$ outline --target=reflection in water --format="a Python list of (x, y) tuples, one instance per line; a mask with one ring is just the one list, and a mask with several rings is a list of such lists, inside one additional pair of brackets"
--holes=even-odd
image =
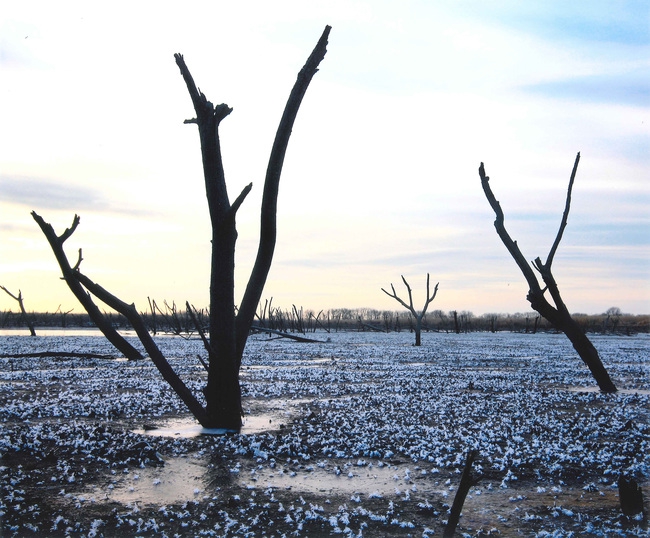
[[(276, 400), (265, 400), (263, 412), (258, 411), (244, 415), (241, 435), (273, 432), (285, 428), (292, 420), (299, 406), (311, 400), (297, 399), (292, 400), (278, 399)], [(202, 435), (222, 435), (229, 432), (222, 429), (211, 429), (203, 428), (192, 416), (166, 420), (163, 426), (145, 427), (133, 431), (137, 434), (164, 437), (173, 437), (190, 438)]]

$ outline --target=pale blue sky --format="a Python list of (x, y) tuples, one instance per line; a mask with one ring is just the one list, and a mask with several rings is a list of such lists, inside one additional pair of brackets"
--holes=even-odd
[[(405, 275), (414, 289), (416, 304), (422, 302), (427, 271), (441, 287), (432, 308), (470, 310), (475, 313), (528, 311), (525, 280), (493, 230), (493, 215), (481, 189), (477, 169), (482, 160), (506, 215), (506, 225), (528, 259), (547, 256), (562, 214), (567, 183), (576, 153), (582, 152), (569, 223), (554, 263), (556, 277), (571, 312), (599, 313), (614, 305), (633, 313), (650, 313), (650, 9), (647, 2), (601, 2), (353, 1), (185, 2), (181, 7), (151, 2), (15, 2), (2, 7), (0, 26), (0, 284), (23, 292), (30, 310), (81, 309), (60, 279), (54, 256), (29, 212), (35, 209), (60, 232), (80, 213), (82, 225), (66, 244), (71, 259), (83, 247), (83, 271), (117, 295), (145, 310), (147, 297), (207, 306), (210, 236), (196, 126), (182, 124), (194, 111), (172, 54), (181, 51), (199, 86), (214, 103), (224, 102), (235, 109), (220, 127), (225, 166), (231, 199), (251, 180), (255, 187), (238, 214), (237, 292), (242, 293), (256, 249), (263, 177), (275, 129), (294, 79), (327, 23), (333, 27), (326, 57), (303, 102), (286, 158), (279, 203), (279, 234), (275, 260), (264, 295), (280, 306), (300, 305), (317, 310), (338, 307), (400, 308), (379, 290)], [(1, 295), (0, 310), (16, 309), (10, 297)]]

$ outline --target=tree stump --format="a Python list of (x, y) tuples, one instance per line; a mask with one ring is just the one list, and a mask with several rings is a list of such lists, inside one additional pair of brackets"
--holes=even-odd
[(619, 495), (622, 512), (625, 516), (632, 517), (640, 513), (643, 514), (644, 521), (646, 517), (644, 510), (643, 494), (642, 489), (634, 479), (621, 476), (618, 481)]

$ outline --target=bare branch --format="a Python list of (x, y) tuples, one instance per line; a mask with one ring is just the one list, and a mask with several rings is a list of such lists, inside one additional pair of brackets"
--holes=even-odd
[(423, 316), (426, 312), (429, 305), (435, 298), (437, 294), (439, 285), (439, 282), (437, 283), (436, 284), (432, 295), (429, 295), (430, 286), (429, 285), (429, 274), (427, 274), (427, 298), (424, 306), (422, 312)]
[[(105, 317), (81, 284), (74, 276), (81, 273), (72, 268), (63, 249), (63, 241), (56, 234), (52, 226), (33, 210), (32, 215), (46, 237), (61, 269), (63, 278), (72, 292), (86, 310), (93, 321), (106, 337), (123, 355), (131, 360), (145, 359), (141, 353), (122, 337)], [(75, 230), (79, 222), (79, 218), (76, 214), (72, 226), (61, 237), (69, 237)]]
[(545, 266), (550, 270), (554, 256), (562, 238), (563, 232), (567, 225), (571, 201), (571, 194), (580, 158), (580, 152), (578, 152), (576, 157), (568, 186), (565, 207), (562, 219), (556, 238), (547, 258)]
[(412, 290), (410, 286), (403, 275), (401, 275), (402, 280), (406, 287), (408, 292), (410, 308), (413, 311), (415, 311), (413, 303), (412, 292)]
[(310, 83), (326, 53), (330, 26), (326, 26), (317, 44), (298, 75), (287, 102), (279, 125), (269, 159), (264, 186), (261, 214), (259, 247), (254, 266), (241, 302), (236, 321), (237, 348), (240, 355), (243, 350), (270, 268), (275, 248), (277, 232), (277, 202), (280, 177), (289, 140), (300, 105)]
[(18, 296), (16, 296), (9, 291), (6, 287), (0, 285), (0, 289), (1, 289), (4, 291), (11, 297), (15, 300), (19, 302), (23, 301), (22, 300), (22, 295), (20, 290), (19, 289)]
[(247, 195), (251, 192), (253, 184), (249, 183), (242, 191), (232, 204), (229, 210), (229, 215), (232, 215), (233, 219), (235, 214), (245, 199)]
[(405, 302), (399, 297), (397, 295), (394, 287), (391, 283), (392, 294), (387, 291), (383, 288), (380, 289), (389, 296), (397, 301), (408, 310), (415, 316), (417, 317), (417, 314), (414, 309), (411, 303), (411, 305), (410, 305)]
[[(583, 329), (571, 316), (561, 297), (559, 289), (551, 271), (552, 262), (567, 223), (570, 206), (572, 188), (580, 156), (578, 152), (574, 165), (569, 184), (563, 218), (557, 235), (545, 265), (538, 256), (532, 263), (532, 267), (539, 271), (546, 286), (542, 291), (533, 270), (521, 253), (515, 241), (511, 239), (504, 226), (504, 217), (499, 203), (494, 196), (489, 186), (489, 179), (485, 174), (483, 163), (480, 164), (479, 173), (483, 189), (488, 200), (496, 215), (495, 227), (500, 238), (520, 268), (529, 286), (527, 298), (533, 308), (567, 336), (583, 361), (587, 365), (599, 386), (603, 392), (616, 392), (617, 390), (602, 362), (596, 349), (586, 336)], [(554, 308), (543, 295), (548, 290), (555, 304)]]
[(218, 127), (222, 119), (226, 117), (233, 109), (224, 104), (215, 107), (197, 87), (181, 54), (174, 55), (177, 64), (185, 81), (196, 113), (196, 117), (183, 123), (196, 123), (199, 129), (200, 140), (206, 192), (211, 220), (214, 227), (220, 222), (229, 207), (228, 197), (222, 160), (218, 131)]
[[(194, 325), (198, 332), (206, 350), (208, 354), (209, 359), (211, 360), (215, 357), (214, 351), (208, 339), (207, 338), (203, 329), (200, 325), (196, 316), (193, 308), (187, 300), (186, 303), (186, 309)], [(205, 367), (205, 362), (201, 361), (204, 365)], [(209, 370), (207, 366), (205, 370)]]
[(541, 290), (539, 283), (534, 273), (518, 247), (517, 242), (512, 240), (504, 225), (504, 214), (489, 185), (489, 178), (485, 172), (483, 163), (481, 163), (479, 169), (479, 173), (483, 190), (496, 216), (494, 223), (497, 233), (524, 275), (527, 282), (532, 293), (539, 293)]
[(78, 271), (80, 267), (80, 265), (83, 259), (82, 254), (82, 250), (80, 247), (78, 250), (78, 259), (75, 265), (72, 269), (74, 271)]
[(59, 238), (60, 242), (62, 243), (64, 242), (73, 234), (80, 222), (80, 218), (76, 213), (73, 219), (73, 222), (70, 228), (67, 228)]
[(129, 305), (86, 276), (77, 271), (73, 276), (89, 291), (103, 302), (127, 318), (150, 357), (161, 374), (187, 406), (201, 424), (205, 424), (207, 420), (206, 411), (190, 390), (178, 376), (151, 337), (142, 318), (133, 304)]
[(186, 120), (185, 123), (198, 123), (205, 120), (206, 116), (210, 116), (216, 120), (217, 124), (233, 110), (225, 104), (221, 104), (215, 107), (213, 105), (199, 89), (196, 85), (190, 72), (185, 62), (182, 54), (177, 53), (173, 55), (185, 81), (198, 118), (191, 120)]

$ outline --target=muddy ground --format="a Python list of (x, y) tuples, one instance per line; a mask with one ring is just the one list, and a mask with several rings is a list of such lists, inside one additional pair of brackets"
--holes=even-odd
[[(456, 536), (650, 536), (642, 517), (626, 517), (621, 513), (616, 482), (621, 475), (637, 479), (650, 497), (650, 337), (597, 336), (593, 340), (620, 391), (611, 395), (598, 393), (586, 369), (562, 335), (486, 334), (423, 334), (423, 347), (416, 348), (409, 333), (316, 333), (322, 344), (305, 344), (258, 335), (250, 339), (242, 371), (245, 424), (241, 435), (205, 435), (149, 362), (137, 363), (116, 359), (0, 357), (1, 536), (334, 536), (442, 536), (467, 452), (474, 448), (480, 453), (472, 471), (477, 480), (466, 501)], [(77, 352), (116, 355), (100, 335), (59, 334), (35, 337), (0, 335), (0, 354), (9, 355), (31, 352)], [(199, 393), (206, 375), (196, 355), (202, 353), (201, 342), (161, 336), (157, 340), (184, 380)]]

